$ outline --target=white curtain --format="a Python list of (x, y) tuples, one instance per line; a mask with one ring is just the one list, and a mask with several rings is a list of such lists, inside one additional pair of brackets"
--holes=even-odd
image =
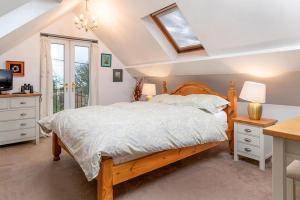
[(40, 62), (40, 90), (42, 94), (41, 108), (40, 111), (41, 118), (49, 116), (53, 114), (53, 92), (52, 67), (51, 54), (50, 43), (48, 37), (41, 37), (41, 51), (40, 57), (41, 55)]
[(89, 95), (89, 105), (97, 105), (100, 103), (99, 86), (99, 80), (100, 72), (99, 74), (100, 62), (100, 53), (99, 48), (97, 43), (92, 43), (91, 46), (90, 57), (91, 55), (90, 64), (90, 74)]

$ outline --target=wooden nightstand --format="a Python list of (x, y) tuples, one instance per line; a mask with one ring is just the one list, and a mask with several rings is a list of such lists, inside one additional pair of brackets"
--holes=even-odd
[(252, 120), (247, 117), (249, 116), (241, 116), (233, 119), (234, 121), (234, 160), (237, 161), (239, 160), (239, 155), (254, 159), (259, 161), (259, 168), (264, 171), (265, 169), (265, 160), (272, 156), (272, 137), (263, 134), (263, 128), (273, 125), (277, 122), (277, 120), (271, 119), (266, 119), (262, 118), (261, 120)]

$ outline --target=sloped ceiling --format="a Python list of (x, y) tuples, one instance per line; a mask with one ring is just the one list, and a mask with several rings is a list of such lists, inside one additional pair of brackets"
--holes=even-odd
[(95, 0), (91, 2), (90, 10), (98, 17), (100, 28), (96, 31), (96, 35), (103, 40), (122, 61), (127, 65), (164, 61), (170, 59), (162, 49), (160, 45), (146, 28), (142, 18), (148, 15), (154, 11), (170, 4), (174, 2), (171, 0), (118, 0), (105, 0), (97, 1)]
[(159, 43), (147, 29), (142, 19), (151, 13), (175, 2), (179, 7), (183, 14), (198, 37), (202, 42), (207, 52), (208, 56), (225, 55), (231, 53), (245, 52), (276, 48), (300, 44), (300, 1), (294, 0), (267, 0), (263, 1), (259, 0), (228, 0), (224, 1), (216, 0), (150, 0), (104, 0), (100, 1), (94, 1), (91, 8), (98, 18), (100, 22), (100, 27), (96, 33), (123, 62), (128, 65), (146, 64), (173, 60), (161, 47)]
[(26, 3), (30, 1), (31, 0), (11, 0), (7, 1), (0, 1), (0, 16), (1, 16), (9, 12)]
[[(168, 68), (171, 75), (190, 74), (236, 73), (245, 73), (245, 69), (249, 70), (254, 67), (266, 69), (272, 71), (300, 70), (300, 47), (300, 0), (228, 0), (224, 1), (216, 0), (116, 0), (89, 0), (89, 9), (97, 18), (99, 22), (99, 28), (95, 33), (133, 73), (148, 74), (155, 76), (161, 76)], [(160, 32), (152, 23), (149, 14), (158, 10), (175, 2), (206, 49), (206, 53), (191, 53), (178, 55), (174, 52)], [(65, 13), (75, 8), (75, 13), (79, 13), (85, 7), (82, 0), (32, 0), (36, 1), (54, 1), (57, 5), (6, 35), (0, 38), (0, 54), (40, 30)], [(0, 9), (0, 13), (6, 13), (2, 17), (12, 12), (12, 8), (29, 2), (25, 0), (11, 0), (9, 6), (4, 9)]]
[(296, 49), (280, 49), (269, 51), (260, 51), (255, 53), (239, 54), (224, 56), (215, 56), (197, 59), (191, 59), (180, 61), (166, 62), (144, 65), (127, 67), (127, 70), (134, 76), (144, 76), (163, 77), (179, 75), (190, 75), (213, 74), (249, 74), (263, 78), (274, 77), (287, 72), (300, 70), (300, 48)]
[[(0, 30), (0, 55), (6, 51), (15, 46), (29, 37), (38, 32), (58, 18), (69, 11), (73, 10), (80, 2), (80, 0), (32, 0), (16, 8), (11, 10), (7, 13), (1, 16), (0, 17), (0, 24), (2, 28), (5, 27), (8, 29)], [(14, 18), (21, 18), (18, 20)]]

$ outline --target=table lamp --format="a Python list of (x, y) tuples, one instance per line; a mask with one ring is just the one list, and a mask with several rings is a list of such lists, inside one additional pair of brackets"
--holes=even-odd
[(265, 84), (248, 81), (245, 81), (242, 90), (240, 94), (240, 98), (245, 100), (248, 101), (249, 101), (248, 108), (248, 115), (250, 119), (255, 120), (260, 120), (262, 115), (262, 104), (260, 103), (265, 103), (266, 93), (266, 86)]
[(143, 83), (142, 93), (143, 95), (147, 95), (146, 96), (147, 101), (151, 100), (154, 94), (155, 96), (156, 94), (156, 85), (154, 84), (149, 84), (145, 83), (144, 85)]

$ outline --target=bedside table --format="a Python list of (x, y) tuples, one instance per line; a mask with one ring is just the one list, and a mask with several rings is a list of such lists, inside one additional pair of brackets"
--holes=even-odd
[(272, 156), (272, 137), (263, 134), (263, 128), (273, 125), (277, 122), (277, 120), (271, 119), (267, 119), (263, 118), (260, 120), (252, 120), (247, 117), (249, 116), (241, 116), (239, 117), (233, 118), (234, 122), (234, 160), (237, 161), (239, 160), (239, 155), (253, 159), (259, 161), (259, 166), (260, 170), (265, 170), (265, 160)]

